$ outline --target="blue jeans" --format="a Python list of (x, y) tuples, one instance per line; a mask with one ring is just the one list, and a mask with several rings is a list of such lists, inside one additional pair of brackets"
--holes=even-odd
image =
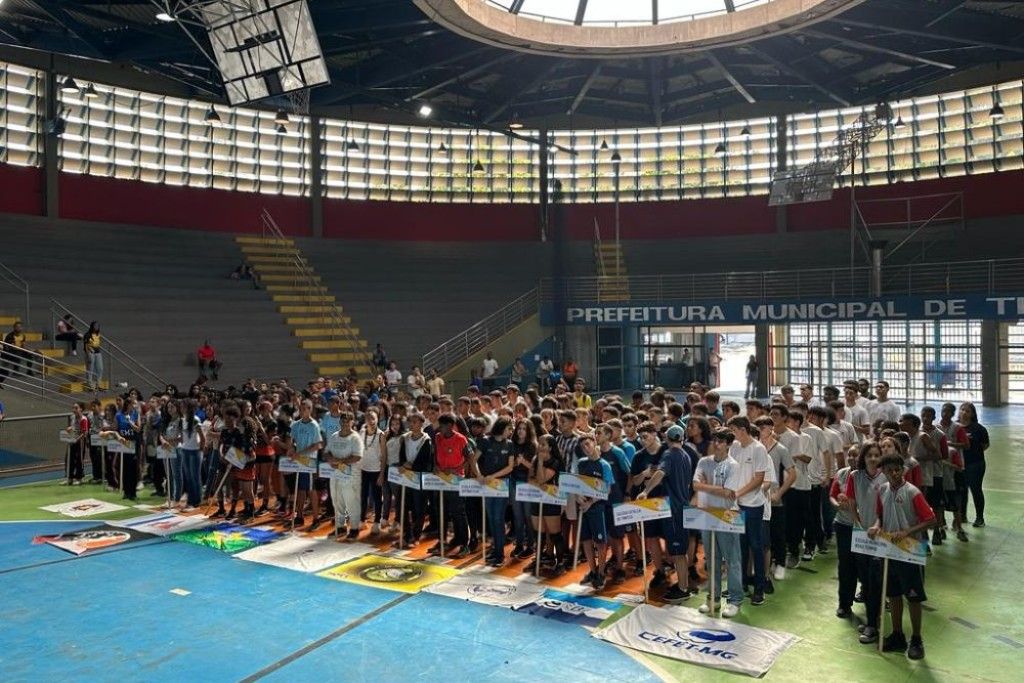
[[(766, 542), (763, 519), (764, 511), (763, 506), (748, 507), (740, 505), (745, 517), (745, 542), (753, 559), (754, 583), (754, 590), (759, 593), (763, 593), (766, 583), (764, 560), (764, 551)], [(748, 557), (742, 556), (742, 563), (746, 563)]]
[(194, 507), (199, 506), (201, 502), (201, 465), (202, 459), (200, 450), (178, 449), (180, 464), (181, 478), (184, 490), (187, 494), (187, 505)]
[(504, 560), (504, 549), (506, 541), (505, 526), (505, 511), (508, 504), (508, 498), (496, 498), (488, 497), (483, 500), (486, 510), (488, 531), (492, 539), (491, 555)]
[(514, 480), (510, 480), (511, 488), (510, 498), (513, 512), (513, 518), (514, 540), (517, 547), (522, 548), (531, 548), (533, 544), (529, 521), (528, 504), (524, 502), (516, 501), (515, 496), (516, 487), (520, 482)]
[(168, 470), (170, 478), (169, 488), (171, 493), (171, 499), (174, 504), (179, 502), (184, 489), (181, 449), (176, 449), (176, 457), (169, 460), (168, 465)]
[[(741, 604), (744, 597), (742, 577), (742, 568), (740, 556), (740, 534), (715, 532), (715, 558), (714, 567), (707, 566), (708, 576), (714, 580), (715, 591), (714, 600), (719, 601), (722, 593), (721, 566), (723, 560), (727, 565), (728, 602), (735, 605)], [(703, 530), (702, 539), (705, 550), (705, 563), (710, 561), (711, 531)]]

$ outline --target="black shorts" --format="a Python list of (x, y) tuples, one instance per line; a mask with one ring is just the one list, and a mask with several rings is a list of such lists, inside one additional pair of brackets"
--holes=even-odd
[(583, 513), (582, 518), (578, 522), (580, 525), (580, 541), (591, 541), (601, 544), (608, 542), (608, 537), (605, 519), (605, 510), (608, 506), (601, 501), (592, 505), (587, 511)]
[(659, 520), (661, 523), (663, 536), (668, 554), (674, 557), (679, 557), (686, 556), (688, 551), (690, 535), (684, 524), (682, 512), (677, 515), (675, 513), (672, 517)]
[[(544, 505), (543, 518), (560, 518), (564, 508), (556, 505)], [(536, 503), (528, 503), (528, 514), (532, 517), (538, 517), (540, 510), (540, 504)]]
[(890, 560), (888, 564), (889, 568), (888, 580), (886, 592), (886, 597), (906, 597), (909, 602), (923, 602), (927, 600), (924, 587), (924, 566), (896, 560)]
[(925, 488), (925, 497), (926, 501), (933, 509), (945, 507), (946, 497), (946, 493), (944, 489), (942, 477), (935, 477), (931, 486)]
[(650, 520), (642, 523), (637, 525), (637, 529), (638, 533), (642, 524), (645, 537), (648, 539), (664, 537), (663, 526), (667, 520), (663, 519), (659, 519), (657, 520)]
[(275, 460), (274, 456), (257, 455), (255, 458), (255, 463), (259, 465), (260, 464), (273, 464)]
[(627, 532), (627, 526), (615, 526), (614, 521), (613, 504), (608, 504), (603, 507), (605, 507), (605, 522), (609, 537), (613, 539), (620, 539), (624, 538)]

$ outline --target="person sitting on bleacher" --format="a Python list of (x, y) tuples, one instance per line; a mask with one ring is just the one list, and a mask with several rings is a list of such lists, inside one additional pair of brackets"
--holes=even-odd
[(197, 359), (199, 367), (200, 376), (205, 379), (207, 378), (207, 370), (209, 370), (213, 380), (218, 380), (218, 371), (223, 364), (217, 360), (215, 350), (210, 344), (208, 340), (205, 340), (203, 345), (197, 351)]

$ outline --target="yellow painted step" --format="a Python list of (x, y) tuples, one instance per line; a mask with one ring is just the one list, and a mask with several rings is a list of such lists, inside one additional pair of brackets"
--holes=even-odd
[(292, 329), (292, 335), (298, 337), (308, 337), (312, 338), (341, 336), (350, 337), (359, 337), (359, 329), (351, 327), (347, 328), (347, 335), (345, 330), (341, 330), (333, 326), (327, 327), (298, 327)]
[(327, 293), (327, 288), (321, 285), (315, 286), (288, 284), (274, 284), (264, 287), (268, 292), (273, 293), (306, 292)]
[(45, 349), (38, 349), (37, 352), (41, 355), (50, 358), (63, 358), (68, 354), (64, 348), (57, 348), (49, 349), (43, 348)]
[(86, 367), (84, 363), (80, 364), (71, 364), (49, 365), (44, 365), (44, 371), (46, 375), (67, 375), (71, 376), (80, 375), (84, 375), (86, 371)]
[(294, 240), (287, 238), (283, 239), (269, 238), (254, 236), (235, 236), (235, 242), (239, 244), (279, 245), (291, 246), (295, 245)]
[(17, 316), (0, 316), (0, 327), (7, 328), (11, 326), (16, 322), (20, 321), (22, 319)]
[(302, 273), (293, 260), (286, 261), (261, 263), (253, 263), (261, 277), (273, 273), (288, 273), (297, 276)]
[(365, 358), (365, 354), (352, 351), (348, 352), (337, 352), (315, 353), (308, 354), (311, 362), (316, 363), (340, 363), (358, 361)]
[(43, 332), (27, 331), (24, 333), (26, 342), (39, 342), (43, 340)]
[(278, 311), (283, 314), (312, 314), (323, 313), (335, 310), (342, 313), (342, 307), (338, 306), (310, 304), (306, 305), (278, 305)]
[(370, 368), (366, 366), (351, 365), (347, 366), (324, 366), (316, 368), (319, 376), (332, 376), (347, 375), (350, 369), (354, 368), (361, 381), (370, 378), (373, 374)]
[(296, 260), (302, 258), (295, 254), (285, 255), (267, 253), (269, 254), (245, 254), (245, 260), (249, 263), (262, 267), (265, 265), (272, 265), (282, 263), (294, 264)]
[[(62, 385), (59, 389), (60, 392), (69, 394), (78, 393), (85, 393), (87, 390), (86, 386), (84, 382), (71, 382)], [(100, 381), (99, 386), (100, 390), (105, 390), (109, 389), (109, 383), (105, 381)]]
[(354, 343), (352, 340), (344, 339), (318, 340), (304, 340), (300, 342), (300, 348), (307, 350), (319, 350), (365, 348), (367, 346), (367, 342), (363, 340), (358, 340)]
[(335, 325), (340, 323), (346, 325), (351, 324), (351, 318), (344, 316), (340, 316), (335, 317), (324, 315), (319, 316), (305, 317), (287, 317), (285, 321), (288, 326), (298, 327), (316, 325)]
[(292, 255), (300, 253), (297, 246), (281, 244), (240, 244), (239, 247), (244, 254), (263, 255)]
[(272, 295), (272, 301), (279, 303), (304, 303), (311, 304), (334, 302), (336, 296), (322, 294), (311, 293), (307, 294), (297, 294), (293, 295), (279, 294)]
[[(288, 283), (293, 284), (296, 282), (297, 278), (295, 273), (269, 273), (271, 274), (261, 275), (261, 280), (266, 283)], [(322, 280), (317, 274), (309, 277), (303, 277), (302, 280), (307, 281), (311, 280), (314, 282), (318, 283)]]

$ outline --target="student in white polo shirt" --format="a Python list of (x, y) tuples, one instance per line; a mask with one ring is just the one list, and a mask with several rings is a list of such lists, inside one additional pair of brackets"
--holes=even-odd
[(800, 548), (802, 540), (806, 537), (807, 529), (811, 516), (810, 494), (811, 484), (807, 474), (807, 466), (811, 459), (810, 453), (813, 447), (810, 436), (801, 432), (804, 416), (798, 411), (790, 412), (783, 404), (772, 404), (769, 413), (775, 426), (775, 432), (780, 442), (787, 447), (794, 462), (796, 478), (783, 500), (786, 511), (786, 543), (787, 549), (786, 568), (792, 569), (798, 567), (801, 557)]
[[(743, 536), (750, 553), (755, 558), (762, 558), (767, 541), (763, 523), (765, 499), (762, 487), (766, 474), (772, 466), (772, 462), (764, 446), (753, 438), (750, 432), (750, 422), (746, 417), (736, 416), (727, 421), (727, 427), (734, 433), (735, 441), (730, 448), (729, 454), (739, 465), (739, 480), (744, 483), (736, 492), (737, 501), (745, 516), (745, 532)], [(753, 566), (754, 574), (754, 588), (750, 603), (755, 606), (764, 604), (764, 592), (766, 585), (764, 561), (755, 561)]]

